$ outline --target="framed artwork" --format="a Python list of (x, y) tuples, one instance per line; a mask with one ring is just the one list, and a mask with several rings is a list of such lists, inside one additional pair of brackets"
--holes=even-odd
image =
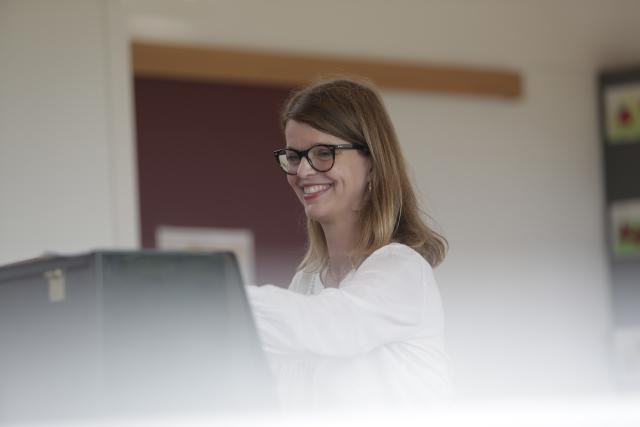
[(171, 250), (204, 251), (229, 251), (235, 253), (245, 284), (255, 284), (254, 244), (254, 236), (252, 231), (247, 229), (223, 228), (182, 227), (172, 226), (159, 226), (156, 230), (156, 240), (158, 249)]
[(613, 85), (606, 87), (604, 91), (605, 117), (605, 125), (606, 139), (610, 144), (614, 144), (640, 142), (640, 81), (637, 82)]
[(636, 257), (640, 258), (640, 199), (615, 202), (610, 205), (611, 231), (612, 252), (617, 257)]

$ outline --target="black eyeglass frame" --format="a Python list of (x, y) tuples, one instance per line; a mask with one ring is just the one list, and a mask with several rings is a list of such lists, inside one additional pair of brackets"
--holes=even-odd
[[(291, 173), (285, 170), (279, 159), (279, 157), (289, 151), (295, 152), (297, 154), (301, 162), (304, 157), (311, 167), (318, 172), (328, 172), (335, 165), (335, 153), (337, 149), (350, 149), (359, 150), (368, 153), (369, 149), (366, 145), (360, 144), (346, 143), (348, 144), (316, 144), (306, 150), (296, 150), (291, 148), (274, 150), (273, 152), (276, 161), (279, 167), (285, 174), (292, 175), (297, 175), (297, 173)], [(332, 155), (332, 162), (330, 167), (325, 170), (320, 170), (315, 166), (307, 154), (316, 147), (324, 147), (330, 150)]]

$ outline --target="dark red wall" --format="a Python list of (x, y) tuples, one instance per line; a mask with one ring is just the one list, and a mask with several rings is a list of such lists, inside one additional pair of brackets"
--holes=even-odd
[(304, 212), (273, 158), (272, 150), (285, 146), (279, 124), (279, 112), (291, 89), (205, 82), (194, 82), (149, 78), (135, 78), (135, 92), (142, 243), (144, 247), (155, 247), (155, 231), (159, 225), (248, 228), (254, 232), (256, 255), (256, 276), (258, 283), (288, 284), (304, 252), (305, 237)]

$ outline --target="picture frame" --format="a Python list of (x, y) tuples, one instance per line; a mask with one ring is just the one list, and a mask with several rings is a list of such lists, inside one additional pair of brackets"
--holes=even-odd
[(226, 251), (233, 252), (237, 259), (244, 283), (255, 284), (256, 280), (255, 271), (255, 262), (254, 235), (252, 231), (247, 229), (174, 226), (163, 225), (156, 228), (156, 240), (158, 249), (165, 250), (208, 251)]
[(618, 258), (636, 258), (640, 259), (640, 199), (632, 199), (630, 200), (615, 202), (610, 205), (611, 233), (611, 249), (614, 256)]
[(624, 83), (607, 85), (604, 89), (604, 117), (606, 141), (610, 144), (640, 143), (640, 80)]

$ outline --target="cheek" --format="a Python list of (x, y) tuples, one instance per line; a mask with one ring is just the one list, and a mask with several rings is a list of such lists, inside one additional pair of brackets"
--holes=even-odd
[(368, 182), (367, 184), (368, 179), (367, 174), (363, 173), (353, 177), (352, 184), (351, 193), (353, 201), (359, 205), (366, 199), (367, 190)]

